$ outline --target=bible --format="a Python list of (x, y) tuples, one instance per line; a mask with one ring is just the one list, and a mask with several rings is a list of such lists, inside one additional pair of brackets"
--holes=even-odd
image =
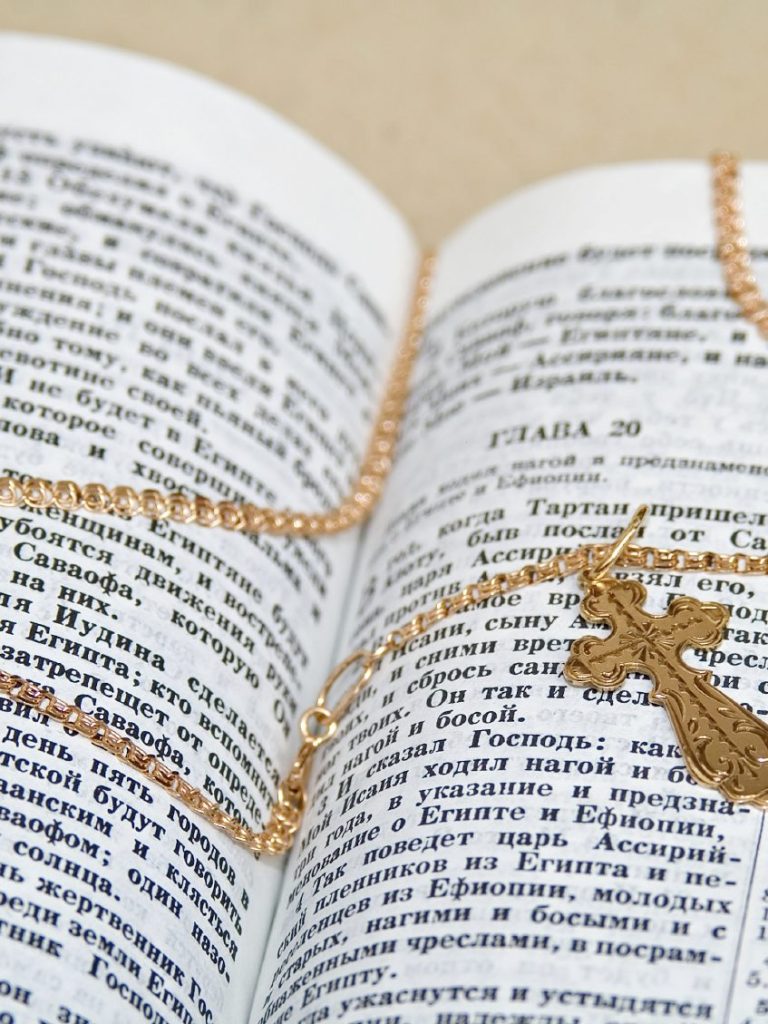
[[(729, 803), (689, 778), (666, 715), (648, 702), (649, 680), (633, 673), (616, 693), (570, 687), (562, 673), (571, 645), (587, 631), (575, 577), (498, 595), (427, 630), (386, 658), (314, 764), (309, 810), (286, 857), (254, 856), (111, 755), (10, 699), (0, 698), (0, 1024), (192, 1023), (593, 1024), (706, 1021), (743, 1024), (768, 1016), (768, 864), (762, 811)], [(658, 545), (759, 554), (767, 550), (764, 343), (726, 295), (715, 248), (710, 177), (705, 161), (664, 161), (585, 169), (520, 190), (459, 228), (437, 248), (424, 330), (391, 473), (367, 523), (327, 537), (278, 536), (59, 509), (0, 508), (0, 669), (24, 676), (135, 739), (250, 828), (263, 826), (295, 750), (297, 722), (333, 666), (474, 580), (616, 537), (637, 504), (651, 506), (645, 535)], [(423, 254), (402, 217), (350, 168), (274, 115), (220, 85), (145, 58), (61, 40), (0, 35), (0, 476), (102, 482), (320, 513), (340, 502), (356, 475), (410, 308)], [(729, 606), (724, 644), (685, 655), (730, 696), (760, 715), (768, 709), (768, 594), (763, 579), (642, 567), (621, 573), (646, 585), (652, 615), (685, 595)], [(749, 163), (743, 177), (750, 237), (768, 236), (765, 167)]]

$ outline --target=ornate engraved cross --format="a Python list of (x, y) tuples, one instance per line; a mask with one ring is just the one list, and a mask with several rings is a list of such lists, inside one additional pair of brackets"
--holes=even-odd
[(651, 702), (665, 707), (671, 720), (688, 769), (700, 783), (716, 788), (730, 801), (768, 806), (768, 726), (712, 685), (711, 672), (694, 670), (681, 659), (686, 648), (713, 648), (721, 644), (729, 613), (724, 606), (685, 597), (674, 598), (664, 615), (655, 616), (642, 609), (648, 593), (642, 583), (605, 576), (642, 522), (642, 515), (636, 517), (603, 562), (582, 577), (587, 591), (580, 610), (587, 621), (608, 623), (613, 629), (607, 637), (588, 636), (576, 640), (564, 669), (565, 677), (574, 684), (608, 690), (620, 688), (630, 670), (652, 677)]

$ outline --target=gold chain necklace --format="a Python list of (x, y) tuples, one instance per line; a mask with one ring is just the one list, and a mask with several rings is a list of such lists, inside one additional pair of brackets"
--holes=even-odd
[(407, 327), (397, 352), (387, 385), (356, 480), (348, 493), (336, 507), (326, 512), (313, 513), (256, 506), (248, 502), (215, 501), (201, 496), (191, 498), (182, 493), (166, 493), (153, 489), (138, 491), (128, 485), (109, 487), (103, 483), (79, 483), (69, 480), (53, 481), (25, 474), (0, 477), (0, 507), (26, 507), (39, 510), (53, 508), (70, 512), (81, 511), (98, 514), (110, 513), (126, 519), (141, 517), (153, 520), (169, 519), (175, 522), (238, 532), (275, 534), (297, 536), (318, 536), (334, 534), (359, 524), (369, 516), (378, 501), (391, 468), (397, 437), (409, 391), (411, 376), (423, 333), (426, 305), (434, 264), (434, 256), (427, 252), (422, 260)]
[(763, 297), (754, 272), (748, 244), (744, 231), (743, 206), (739, 190), (739, 163), (731, 153), (717, 152), (712, 157), (715, 218), (717, 237), (717, 251), (722, 267), (728, 294), (739, 306), (744, 317), (756, 325), (763, 338), (768, 340), (768, 302)]
[[(314, 703), (300, 718), (301, 747), (281, 784), (264, 829), (258, 832), (246, 826), (152, 754), (101, 721), (57, 697), (52, 690), (0, 670), (0, 693), (77, 733), (130, 766), (254, 853), (280, 854), (289, 849), (307, 806), (307, 778), (315, 752), (335, 735), (341, 721), (387, 655), (400, 650), (442, 620), (514, 590), (579, 574), (585, 591), (582, 613), (588, 620), (612, 625), (609, 637), (585, 637), (575, 643), (564, 669), (568, 681), (612, 691), (622, 684), (628, 670), (642, 671), (653, 679), (650, 701), (667, 707), (689, 771), (701, 783), (718, 788), (730, 801), (768, 806), (768, 727), (710, 684), (710, 673), (688, 669), (680, 656), (686, 647), (712, 648), (721, 641), (728, 616), (723, 605), (676, 598), (664, 616), (652, 616), (641, 609), (647, 593), (641, 583), (607, 576), (613, 567), (768, 576), (768, 557), (634, 546), (631, 542), (646, 515), (643, 507), (612, 545), (586, 545), (545, 561), (476, 581), (395, 629), (375, 649), (355, 651), (332, 671)], [(181, 496), (107, 488), (102, 485), (53, 484), (36, 478), (23, 485), (9, 478), (0, 479), (0, 505), (63, 508), (172, 519), (240, 530), (257, 529), (300, 534), (329, 533), (359, 521), (371, 510), (388, 469), (421, 332), (431, 258), (423, 266), (410, 326), (385, 397), (367, 459), (385, 455), (383, 463), (364, 463), (353, 500), (322, 516), (259, 509), (253, 522), (248, 507), (202, 501), (200, 517), (195, 503)], [(728, 153), (713, 156), (718, 249), (729, 293), (768, 339), (768, 306), (757, 287), (741, 222), (737, 163)], [(329, 708), (331, 691), (354, 669), (355, 679), (335, 705)], [(366, 466), (378, 483), (374, 489), (366, 480)]]

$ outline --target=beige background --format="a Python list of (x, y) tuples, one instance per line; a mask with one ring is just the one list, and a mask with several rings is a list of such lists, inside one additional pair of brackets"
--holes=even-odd
[(237, 87), (293, 120), (356, 166), (402, 209), (425, 242), (435, 242), (465, 217), (524, 183), (586, 163), (666, 156), (704, 157), (715, 147), (730, 147), (751, 158), (768, 158), (768, 0), (0, 0), (0, 26), (99, 41), (166, 58)]

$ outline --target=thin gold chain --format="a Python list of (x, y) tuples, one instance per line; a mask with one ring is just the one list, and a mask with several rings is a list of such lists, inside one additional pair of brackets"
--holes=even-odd
[[(289, 850), (307, 805), (307, 779), (314, 752), (336, 734), (337, 726), (387, 655), (402, 648), (445, 618), (468, 610), (493, 597), (539, 583), (561, 579), (603, 564), (612, 551), (612, 545), (586, 545), (542, 562), (473, 582), (454, 595), (440, 600), (430, 610), (418, 614), (388, 634), (382, 643), (373, 649), (355, 651), (332, 671), (322, 688), (314, 705), (305, 711), (300, 724), (302, 742), (295, 760), (282, 782), (264, 828), (260, 833), (246, 826), (156, 757), (101, 721), (55, 695), (53, 691), (0, 669), (0, 694), (32, 708), (41, 715), (90, 740), (96, 746), (109, 752), (254, 853), (279, 854)], [(768, 557), (634, 546), (628, 546), (614, 564), (626, 568), (760, 575), (768, 575)], [(332, 689), (354, 669), (354, 681), (331, 709), (328, 705)]]
[(712, 156), (713, 178), (713, 195), (717, 236), (717, 253), (722, 266), (728, 294), (739, 306), (744, 317), (756, 325), (764, 339), (768, 340), (768, 301), (763, 297), (755, 275), (748, 242), (746, 237), (739, 183), (739, 162), (731, 153), (717, 152)]
[[(548, 560), (470, 584), (394, 630), (375, 649), (355, 651), (332, 671), (313, 706), (303, 714), (300, 725), (302, 742), (292, 766), (279, 787), (268, 821), (260, 833), (246, 826), (156, 757), (101, 721), (56, 696), (51, 690), (0, 669), (0, 693), (81, 735), (130, 766), (254, 853), (280, 854), (290, 848), (307, 804), (307, 776), (315, 751), (335, 735), (339, 723), (385, 657), (431, 629), (437, 622), (513, 590), (591, 570), (611, 555), (612, 545), (586, 545)], [(315, 515), (184, 496), (122, 486), (109, 488), (102, 483), (79, 485), (71, 481), (52, 482), (39, 478), (0, 477), (0, 506), (63, 509), (171, 520), (236, 531), (310, 535), (336, 533), (365, 519), (375, 505), (389, 471), (424, 322), (424, 311), (434, 260), (430, 254), (423, 261), (407, 333), (401, 345), (356, 484), (337, 508)], [(744, 230), (738, 186), (738, 162), (728, 153), (713, 155), (714, 193), (718, 247), (729, 294), (768, 340), (768, 303), (762, 297), (754, 275)], [(618, 567), (768, 576), (768, 557), (630, 546), (614, 561)], [(326, 706), (332, 690), (354, 668), (357, 677), (332, 709)]]
[(397, 439), (409, 391), (412, 372), (423, 334), (426, 306), (434, 264), (434, 256), (428, 252), (422, 260), (407, 327), (397, 352), (389, 379), (355, 483), (337, 506), (325, 512), (311, 513), (257, 506), (249, 502), (214, 501), (205, 497), (189, 497), (182, 493), (167, 493), (153, 489), (137, 490), (128, 485), (108, 486), (103, 483), (79, 483), (69, 480), (53, 481), (25, 474), (0, 477), (0, 507), (56, 508), (70, 512), (109, 513), (125, 518), (143, 517), (152, 520), (169, 519), (182, 524), (192, 523), (209, 528), (222, 528), (230, 531), (301, 536), (319, 536), (337, 533), (360, 523), (368, 517), (378, 501), (391, 468)]

